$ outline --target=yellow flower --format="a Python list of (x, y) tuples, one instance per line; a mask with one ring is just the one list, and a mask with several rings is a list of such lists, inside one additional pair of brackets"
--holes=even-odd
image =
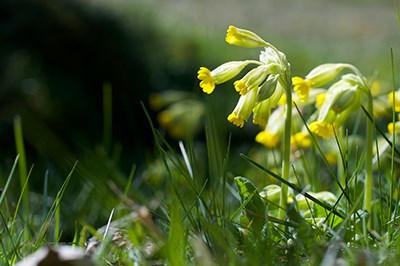
[(291, 143), (294, 148), (307, 148), (311, 147), (312, 142), (308, 133), (306, 132), (299, 132), (292, 136), (291, 137)]
[(327, 95), (325, 94), (327, 93), (320, 93), (322, 94), (318, 94), (316, 98), (316, 104), (318, 109), (320, 109), (322, 106), (325, 100)]
[(287, 105), (286, 104), (286, 94), (282, 94), (282, 95), (279, 100), (277, 104), (281, 106)]
[(269, 45), (263, 39), (256, 34), (248, 30), (241, 29), (234, 26), (229, 26), (226, 36), (226, 41), (227, 43), (239, 46), (250, 48), (263, 47)]
[(200, 86), (204, 92), (208, 94), (212, 93), (215, 88), (216, 84), (220, 84), (225, 82), (231, 79), (237, 75), (242, 71), (244, 67), (251, 63), (255, 63), (255, 61), (248, 60), (244, 61), (233, 61), (225, 63), (221, 65), (212, 71), (205, 67), (200, 67), (197, 78), (201, 81)]
[(329, 82), (334, 79), (345, 66), (345, 64), (322, 64), (313, 69), (310, 73), (306, 75), (305, 79), (298, 77), (293, 77), (292, 82), (294, 87), (294, 91), (298, 94), (299, 97), (302, 102), (306, 101), (308, 97), (310, 89), (318, 87), (323, 85)]
[(264, 127), (267, 125), (271, 112), (271, 102), (268, 98), (267, 100), (262, 101), (255, 106), (253, 110), (253, 124), (258, 125), (262, 127)]
[(256, 141), (257, 142), (267, 147), (268, 148), (273, 148), (277, 147), (280, 141), (280, 135), (276, 134), (266, 131), (262, 131), (257, 134), (255, 139)]
[(332, 151), (328, 153), (325, 156), (325, 157), (330, 164), (332, 165), (336, 165), (337, 163), (338, 156), (337, 152)]
[(256, 99), (258, 92), (258, 88), (253, 88), (255, 89), (250, 90), (246, 95), (240, 96), (239, 100), (235, 108), (232, 113), (227, 117), (228, 121), (239, 127), (243, 127), (244, 126), (244, 122), (249, 118), (255, 105)]
[(237, 116), (239, 115), (235, 113), (232, 113), (228, 116), (227, 120), (236, 126), (240, 127), (241, 129), (244, 125), (245, 120), (241, 117)]
[(312, 122), (309, 127), (310, 131), (325, 139), (329, 139), (334, 133), (334, 126), (335, 125), (324, 122), (318, 121), (314, 121), (316, 122)]
[(397, 92), (390, 92), (388, 96), (388, 100), (389, 104), (392, 108), (394, 107), (396, 112), (400, 112), (400, 100), (399, 93), (400, 91), (395, 91)]
[[(253, 112), (253, 123), (260, 126), (264, 127), (267, 125), (270, 118), (271, 112), (272, 109), (279, 105), (279, 100), (285, 95), (283, 87), (278, 83), (277, 84), (274, 93), (268, 98), (267, 99), (260, 102), (254, 107)], [(280, 110), (282, 116), (282, 114), (282, 112), (286, 109), (282, 106), (279, 107), (281, 108), (278, 108), (274, 111), (275, 115), (271, 118), (275, 119), (271, 123), (277, 125), (279, 121), (283, 121), (281, 116), (275, 114), (277, 114), (276, 111)], [(276, 121), (276, 116), (278, 116), (278, 121)]]
[(316, 67), (307, 74), (306, 79), (311, 81), (313, 87), (319, 87), (333, 80), (340, 72), (346, 66), (345, 64), (341, 64), (327, 63), (328, 64), (323, 64)]
[(245, 95), (247, 92), (247, 87), (246, 83), (242, 80), (238, 80), (234, 82), (234, 86), (236, 91), (239, 92), (240, 95)]
[(303, 102), (307, 100), (309, 93), (310, 90), (312, 85), (312, 81), (308, 80), (309, 79), (304, 79), (300, 77), (293, 77), (292, 79), (292, 83), (294, 87), (294, 90), (298, 95), (301, 101)]
[(173, 118), (170, 113), (171, 112), (165, 111), (163, 111), (159, 113), (157, 119), (158, 117), (158, 121), (162, 127), (169, 127), (173, 120)]
[(198, 79), (201, 80), (200, 85), (200, 86), (203, 90), (205, 93), (210, 94), (212, 93), (215, 87), (216, 83), (216, 79), (209, 70), (205, 67), (201, 67), (199, 71), (198, 72)]
[(254, 87), (258, 87), (267, 77), (269, 73), (269, 67), (265, 65), (261, 65), (251, 70), (240, 80), (235, 81), (234, 84), (236, 91), (241, 95), (245, 95), (250, 89)]
[(400, 122), (396, 122), (394, 123), (392, 122), (388, 124), (387, 129), (388, 127), (388, 132), (391, 134), (400, 132)]

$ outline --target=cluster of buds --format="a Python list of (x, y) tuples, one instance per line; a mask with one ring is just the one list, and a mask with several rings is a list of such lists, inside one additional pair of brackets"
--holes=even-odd
[[(310, 131), (325, 139), (330, 138), (347, 119), (349, 115), (360, 109), (363, 96), (369, 96), (369, 90), (365, 78), (351, 65), (345, 64), (323, 64), (312, 70), (303, 82), (294, 82), (301, 78), (295, 77), (293, 78), (294, 90), (299, 93), (301, 99), (300, 93), (303, 93), (306, 89), (300, 87), (305, 87), (304, 83), (313, 84), (311, 79), (307, 78), (313, 73), (319, 72), (319, 75), (313, 76), (319, 81), (314, 83), (322, 86), (334, 80), (342, 69), (347, 68), (354, 70), (355, 74), (354, 73), (342, 75), (340, 79), (334, 83), (324, 92), (318, 95), (316, 99), (316, 103), (317, 109), (316, 114), (312, 117), (317, 116), (316, 120), (310, 122), (309, 127)], [(312, 85), (308, 88), (312, 88), (318, 85)]]

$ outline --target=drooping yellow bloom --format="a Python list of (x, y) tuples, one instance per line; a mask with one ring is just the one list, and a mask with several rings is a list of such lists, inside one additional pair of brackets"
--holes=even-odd
[(267, 100), (262, 101), (255, 106), (253, 110), (253, 124), (258, 125), (262, 127), (264, 127), (267, 125), (271, 112), (271, 102), (268, 98)]
[(237, 75), (242, 71), (244, 67), (251, 63), (253, 63), (256, 61), (247, 60), (245, 61), (233, 61), (225, 63), (221, 65), (215, 69), (211, 71), (205, 67), (200, 67), (197, 78), (201, 81), (200, 86), (204, 92), (208, 94), (212, 93), (215, 88), (216, 84), (220, 84), (225, 82), (231, 79)]
[(327, 95), (325, 94), (327, 93), (320, 93), (322, 94), (318, 94), (316, 98), (316, 105), (319, 110), (322, 106), (325, 100)]
[(346, 65), (344, 64), (326, 63), (328, 64), (322, 64), (316, 67), (312, 70), (311, 70), (309, 74), (306, 75), (306, 79), (311, 81), (314, 88), (315, 87), (319, 87), (331, 81), (335, 78), (336, 78), (342, 69), (346, 67)]
[(241, 95), (245, 95), (251, 88), (258, 87), (267, 77), (269, 73), (269, 67), (265, 65), (261, 65), (251, 70), (241, 79), (234, 82), (234, 86), (237, 92)]
[(228, 116), (227, 120), (236, 126), (241, 128), (243, 127), (245, 122), (244, 118), (240, 117), (239, 117), (237, 113), (232, 113)]
[(306, 75), (305, 79), (298, 77), (293, 77), (292, 82), (294, 87), (294, 91), (298, 94), (299, 97), (302, 102), (306, 101), (308, 97), (311, 88), (316, 88), (325, 84), (333, 80), (345, 66), (345, 64), (334, 64), (330, 63), (328, 64), (323, 64), (318, 66), (312, 70)]
[(294, 87), (294, 90), (298, 95), (301, 101), (303, 102), (307, 100), (309, 93), (310, 90), (312, 85), (312, 81), (308, 80), (309, 79), (304, 79), (300, 77), (293, 77), (292, 79), (292, 83)]
[(399, 98), (400, 91), (395, 91), (397, 92), (390, 92), (388, 95), (388, 101), (390, 106), (395, 109), (395, 112), (400, 112), (400, 96)]
[[(285, 117), (286, 112), (286, 108), (283, 106), (279, 106), (274, 110), (269, 118), (268, 123), (263, 131), (257, 134), (256, 139), (255, 137), (256, 142), (260, 143), (268, 148), (276, 148), (280, 144), (282, 136), (284, 132), (285, 119), (282, 118)], [(270, 97), (267, 101), (271, 101)]]
[(226, 41), (227, 43), (239, 46), (244, 47), (250, 48), (263, 47), (268, 45), (263, 39), (256, 34), (248, 30), (241, 29), (234, 26), (229, 26), (226, 36)]
[(239, 92), (240, 95), (245, 95), (247, 92), (247, 88), (248, 88), (245, 82), (246, 81), (240, 80), (238, 80), (234, 82), (234, 86), (236, 91)]
[(205, 67), (201, 67), (199, 71), (198, 72), (198, 78), (200, 81), (201, 79), (200, 86), (203, 90), (205, 93), (210, 94), (212, 93), (215, 87), (216, 83), (216, 78), (214, 77), (213, 76), (210, 70), (209, 70)]
[(276, 148), (278, 145), (280, 141), (280, 137), (282, 137), (278, 134), (276, 134), (266, 131), (262, 131), (257, 134), (255, 139), (256, 141), (257, 142), (267, 147), (268, 148)]
[(291, 145), (295, 148), (308, 148), (311, 146), (312, 142), (308, 133), (306, 132), (299, 132), (292, 136), (291, 137)]
[(243, 127), (244, 126), (244, 122), (249, 118), (255, 105), (257, 94), (258, 92), (258, 88), (254, 88), (249, 91), (246, 95), (240, 96), (239, 100), (235, 108), (232, 113), (227, 117), (228, 121), (239, 127)]
[(332, 124), (326, 123), (328, 122), (314, 121), (316, 122), (312, 122), (309, 127), (310, 131), (325, 139), (329, 139), (334, 133), (334, 127), (336, 127)]

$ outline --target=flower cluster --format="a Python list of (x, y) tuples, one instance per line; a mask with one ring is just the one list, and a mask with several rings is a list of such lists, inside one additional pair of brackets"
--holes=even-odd
[[(242, 77), (233, 82), (235, 90), (240, 96), (236, 106), (227, 118), (229, 122), (239, 127), (243, 127), (245, 123), (253, 113), (252, 123), (266, 127), (270, 119), (282, 124), (281, 114), (285, 112), (283, 107), (278, 108), (279, 111), (274, 112), (274, 117), (270, 117), (273, 109), (277, 107), (283, 96), (285, 91), (289, 89), (288, 78), (290, 75), (290, 67), (284, 54), (280, 52), (273, 46), (265, 41), (253, 32), (230, 26), (227, 31), (226, 42), (234, 45), (251, 48), (263, 47), (258, 60), (234, 61), (225, 63), (211, 71), (202, 66), (198, 72), (198, 79), (201, 81), (200, 86), (204, 92), (210, 94), (215, 89), (215, 85), (223, 83), (234, 78), (247, 66), (251, 64), (255, 66)], [(282, 127), (274, 125), (271, 132), (264, 131), (257, 135), (256, 140), (268, 146), (272, 147), (279, 143), (282, 131)]]
[[(318, 99), (317, 104), (317, 112), (318, 116), (316, 120), (311, 122), (309, 126), (310, 131), (325, 139), (330, 138), (347, 119), (349, 115), (360, 109), (363, 96), (368, 95), (364, 93), (368, 90), (365, 78), (359, 74), (346, 74), (341, 76), (340, 80), (331, 85)], [(336, 70), (345, 67), (352, 67), (351, 65), (339, 64), (338, 65), (330, 64), (330, 67)], [(332, 71), (331, 79), (327, 78), (325, 80), (329, 82), (330, 81), (337, 76), (337, 71)]]
[[(225, 63), (211, 71), (204, 67), (199, 68), (198, 75), (200, 86), (205, 93), (211, 94), (217, 85), (232, 79), (239, 75), (246, 66), (251, 64), (255, 66), (241, 78), (233, 82), (235, 90), (240, 96), (237, 105), (227, 119), (233, 124), (239, 127), (243, 127), (246, 121), (253, 115), (252, 122), (264, 128), (256, 137), (256, 141), (269, 148), (276, 148), (281, 140), (284, 130), (284, 122), (281, 118), (286, 116), (286, 109), (284, 105), (286, 100), (286, 91), (291, 91), (290, 77), (290, 67), (285, 55), (253, 32), (230, 26), (227, 32), (226, 41), (230, 44), (251, 48), (264, 47), (259, 56), (259, 60), (234, 61)], [(316, 104), (316, 112), (309, 120), (309, 131), (323, 138), (327, 139), (333, 135), (336, 131), (354, 111), (360, 109), (363, 92), (369, 91), (365, 79), (354, 66), (347, 64), (336, 64), (330, 63), (320, 65), (309, 72), (304, 78), (296, 76), (291, 78), (291, 82), (295, 93), (293, 99), (297, 106), (303, 106)], [(291, 141), (293, 147), (300, 148), (307, 148), (311, 146), (311, 142), (307, 127), (295, 130), (293, 126)], [(355, 73), (342, 75), (339, 81), (334, 82), (328, 89), (320, 89), (321, 87), (333, 82), (345, 67)]]

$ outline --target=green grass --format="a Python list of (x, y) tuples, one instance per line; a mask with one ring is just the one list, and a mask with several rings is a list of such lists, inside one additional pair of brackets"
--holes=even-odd
[[(159, 130), (153, 127), (156, 144), (156, 153), (161, 160), (158, 166), (155, 161), (148, 168), (161, 167), (161, 177), (144, 180), (142, 186), (151, 193), (142, 194), (140, 202), (130, 194), (135, 190), (134, 179), (141, 178), (133, 166), (123, 189), (112, 188), (115, 197), (119, 199), (115, 206), (115, 213), (110, 219), (106, 236), (104, 230), (96, 233), (96, 229), (82, 221), (76, 223), (74, 237), (64, 243), (84, 247), (89, 235), (96, 235), (101, 243), (93, 255), (93, 260), (99, 265), (151, 265), (161, 263), (173, 265), (269, 265), (333, 265), (341, 260), (353, 265), (367, 259), (383, 265), (394, 263), (399, 259), (398, 198), (393, 189), (397, 183), (389, 170), (381, 176), (380, 187), (375, 187), (374, 196), (373, 231), (363, 232), (362, 217), (366, 214), (361, 211), (360, 176), (363, 171), (361, 162), (350, 162), (352, 157), (342, 155), (345, 165), (355, 164), (354, 172), (348, 172), (349, 177), (342, 192), (333, 180), (329, 184), (339, 197), (336, 202), (330, 203), (308, 192), (302, 177), (298, 176), (298, 182), (287, 181), (268, 167), (244, 154), (241, 159), (243, 169), (257, 169), (274, 180), (287, 184), (295, 195), (304, 195), (309, 209), (313, 211), (308, 218), (294, 203), (288, 205), (286, 220), (277, 219), (277, 205), (272, 198), (267, 200), (261, 196), (262, 189), (252, 177), (237, 177), (229, 169), (232, 164), (239, 163), (232, 160), (233, 148), (229, 137), (218, 136), (218, 126), (211, 117), (207, 121), (207, 139), (206, 146), (198, 149), (193, 141), (183, 142), (186, 158), (165, 139)], [(42, 246), (58, 244), (64, 227), (75, 227), (62, 222), (62, 202), (68, 194), (68, 185), (74, 176), (79, 163), (75, 164), (55, 196), (49, 209), (45, 212), (29, 213), (29, 219), (24, 218), (24, 206), (13, 208), (13, 198), (19, 195), (9, 192), (10, 184), (18, 182), (15, 178), (19, 161), (17, 157), (9, 172), (0, 200), (2, 222), (1, 241), (2, 254), (0, 258), (3, 265), (11, 265)], [(310, 172), (316, 174), (315, 168), (335, 178), (337, 173), (326, 160), (324, 165), (305, 160)], [(303, 156), (320, 157), (324, 161), (324, 150), (316, 151)], [(118, 240), (113, 239), (115, 227), (122, 232)], [(224, 141), (226, 145), (219, 145), (215, 140)], [(322, 216), (323, 223), (315, 223)], [(34, 222), (38, 218), (43, 219), (41, 223)], [(205, 153), (208, 160), (200, 159)], [(364, 160), (362, 151), (359, 160)], [(395, 153), (390, 159), (394, 162)], [(301, 198), (292, 196), (295, 201)]]

